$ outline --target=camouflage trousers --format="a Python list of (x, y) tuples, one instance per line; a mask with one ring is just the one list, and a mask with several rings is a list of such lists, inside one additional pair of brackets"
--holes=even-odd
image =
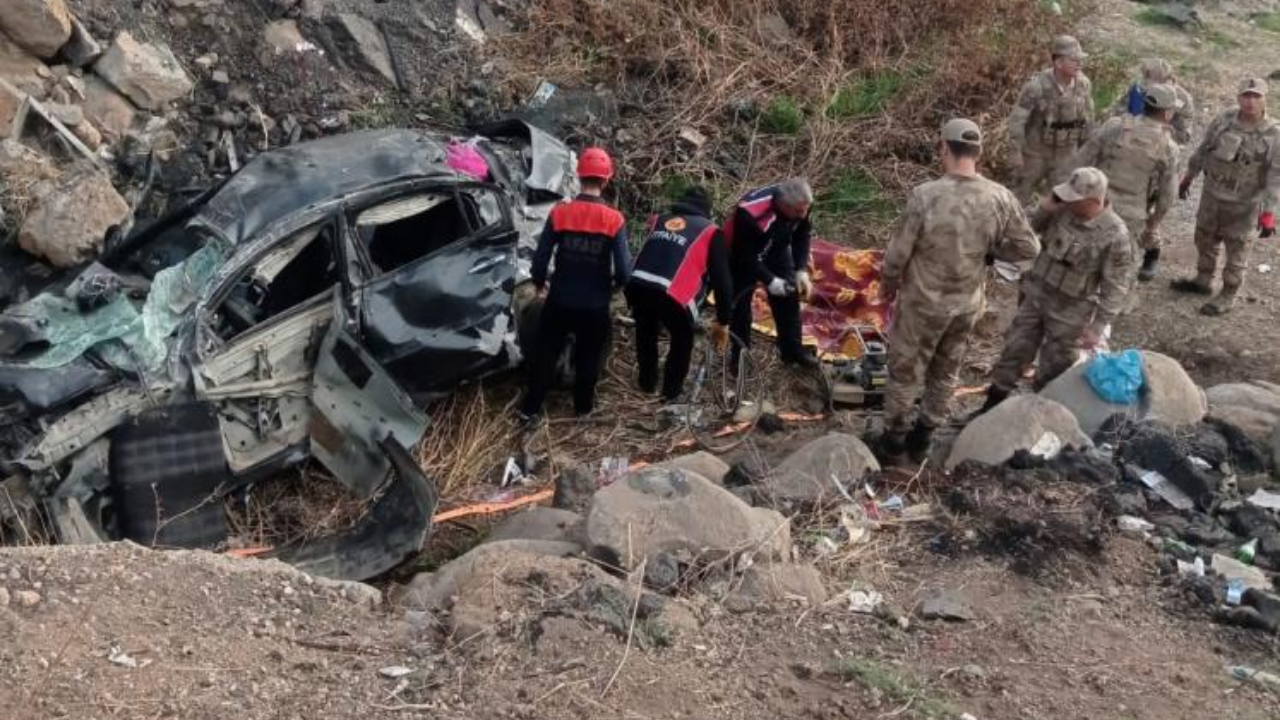
[(952, 398), (971, 333), (980, 313), (975, 312), (952, 317), (931, 315), (909, 307), (898, 309), (887, 335), (889, 345), (887, 363), (889, 378), (885, 399), (886, 431), (893, 433), (905, 433), (913, 423), (913, 407), (917, 397), (921, 398), (920, 419), (927, 425), (938, 427), (948, 422)]
[(1252, 237), (1256, 221), (1256, 206), (1252, 203), (1238, 203), (1221, 201), (1204, 192), (1201, 198), (1196, 218), (1195, 245), (1198, 253), (1197, 274), (1202, 279), (1211, 280), (1216, 272), (1220, 248), (1225, 246), (1226, 258), (1222, 273), (1223, 286), (1237, 288), (1242, 285), (1249, 261)]
[(1069, 178), (1069, 162), (1076, 148), (1064, 148), (1056, 150), (1046, 147), (1028, 148), (1024, 151), (1022, 168), (1018, 172), (1013, 191), (1020, 204), (1025, 207), (1032, 204), (1037, 189), (1046, 194), (1056, 184), (1063, 182)]
[(1015, 317), (1006, 333), (1003, 350), (993, 369), (991, 378), (993, 386), (1005, 390), (1012, 390), (1017, 384), (1023, 370), (1039, 356), (1035, 385), (1037, 390), (1070, 368), (1078, 360), (1080, 335), (1092, 319), (1094, 312), (1093, 302), (1069, 297), (1053, 289), (1047, 288), (1036, 278), (1028, 276), (1021, 285), (1021, 297)]

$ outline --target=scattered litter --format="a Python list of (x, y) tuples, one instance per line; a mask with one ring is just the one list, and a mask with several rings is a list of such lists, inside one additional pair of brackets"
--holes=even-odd
[(850, 612), (857, 614), (873, 614), (878, 606), (880, 606), (884, 601), (882, 594), (874, 590), (851, 590), (850, 595)]
[(381, 668), (378, 673), (386, 678), (393, 679), (397, 679), (408, 675), (412, 673), (413, 669), (403, 666), (394, 665)]
[(1257, 489), (1254, 494), (1247, 499), (1248, 504), (1265, 509), (1280, 510), (1280, 493), (1273, 492), (1263, 489)]
[(1266, 264), (1262, 264), (1258, 266), (1258, 272), (1261, 274), (1269, 274), (1272, 270), (1272, 266)]
[(1180, 560), (1176, 561), (1177, 570), (1180, 576), (1187, 577), (1205, 577), (1205, 566), (1202, 558), (1196, 557), (1194, 562), (1187, 562)]
[(558, 87), (554, 84), (544, 80), (537, 87), (533, 95), (527, 103), (527, 107), (531, 109), (539, 109), (545, 106), (558, 90)]
[(1216, 554), (1212, 556), (1211, 567), (1216, 573), (1228, 581), (1238, 579), (1244, 583), (1246, 587), (1252, 588), (1263, 591), (1271, 591), (1271, 585), (1265, 573), (1261, 570), (1220, 554)]
[(905, 522), (923, 521), (933, 519), (932, 506), (928, 503), (919, 503), (914, 505), (907, 507), (902, 511), (900, 519)]
[(944, 620), (954, 622), (964, 622), (974, 620), (976, 616), (970, 605), (952, 591), (939, 589), (933, 591), (920, 602), (916, 610), (917, 615), (926, 620)]
[(1030, 455), (1041, 457), (1047, 460), (1052, 459), (1058, 455), (1063, 447), (1063, 443), (1059, 436), (1050, 431), (1046, 431), (1030, 449)]
[[(959, 716), (959, 720), (978, 720), (975, 716), (969, 713), (964, 713)], [(1061, 14), (1060, 8), (1056, 14)], [(1057, 7), (1057, 3), (1055, 1), (1054, 6)]]
[(1280, 691), (1280, 676), (1275, 675), (1270, 673), (1243, 666), (1228, 666), (1226, 669), (1228, 673), (1237, 680), (1245, 682), (1255, 682), (1272, 690)]
[(623, 456), (610, 456), (602, 458), (598, 479), (598, 484), (601, 486), (609, 485), (626, 475), (629, 471), (629, 461), (627, 457)]
[(835, 540), (828, 536), (823, 535), (817, 542), (814, 548), (815, 553), (820, 557), (826, 557), (831, 555), (838, 551), (840, 546)]
[(905, 506), (904, 502), (900, 496), (895, 494), (892, 495), (884, 501), (878, 504), (879, 509), (892, 512), (902, 512)]
[(112, 645), (107, 658), (110, 663), (117, 666), (135, 669), (139, 667), (139, 662), (133, 657), (128, 654), (119, 647)]
[(1202, 458), (1195, 456), (1188, 456), (1188, 461), (1193, 465), (1202, 469), (1207, 470), (1213, 469), (1209, 462)]
[(1141, 481), (1156, 494), (1175, 508), (1184, 511), (1194, 509), (1194, 502), (1191, 497), (1171, 482), (1156, 470), (1143, 470), (1139, 476)]
[(1239, 578), (1230, 580), (1227, 586), (1226, 601), (1228, 605), (1237, 606), (1241, 603), (1246, 588), (1243, 582)]
[(513, 455), (507, 459), (500, 487), (504, 488), (516, 483), (523, 484), (527, 482), (528, 478)]
[(1259, 542), (1256, 538), (1250, 540), (1238, 548), (1235, 553), (1235, 558), (1246, 565), (1253, 565), (1254, 563)]
[(1132, 349), (1114, 354), (1101, 354), (1090, 360), (1085, 370), (1085, 378), (1096, 394), (1105, 401), (1121, 405), (1130, 405), (1137, 401), (1139, 393), (1145, 383), (1142, 356), (1138, 351)]
[(707, 141), (707, 137), (696, 129), (686, 126), (680, 130), (679, 137), (687, 142), (696, 148), (701, 148)]
[(1155, 525), (1143, 519), (1128, 515), (1122, 515), (1117, 519), (1117, 523), (1121, 531), (1131, 533), (1145, 533), (1154, 530)]

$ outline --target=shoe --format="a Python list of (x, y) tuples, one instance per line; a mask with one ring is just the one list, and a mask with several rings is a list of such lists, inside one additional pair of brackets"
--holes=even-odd
[(1200, 308), (1200, 313), (1207, 316), (1219, 316), (1227, 314), (1233, 309), (1237, 288), (1228, 286), (1224, 288), (1217, 298), (1204, 305)]
[(792, 365), (802, 369), (816, 369), (819, 365), (817, 358), (806, 353), (802, 353), (799, 355), (783, 356), (781, 361), (785, 364)]
[(984, 414), (997, 406), (1010, 396), (1012, 390), (1001, 388), (993, 384), (988, 389), (985, 401), (981, 408), (969, 418), (971, 420)]
[(884, 467), (904, 465), (906, 460), (905, 434), (896, 432), (884, 431), (872, 444), (873, 453)]
[(1137, 276), (1139, 281), (1144, 282), (1148, 282), (1154, 279), (1156, 272), (1160, 256), (1160, 248), (1146, 250), (1144, 254), (1142, 264)]
[(1194, 279), (1184, 278), (1175, 279), (1170, 282), (1170, 287), (1176, 292), (1204, 295), (1212, 295), (1212, 289), (1209, 281), (1207, 281), (1198, 276)]
[(927, 459), (932, 448), (932, 436), (935, 428), (919, 420), (905, 439), (905, 451), (913, 464), (921, 464)]

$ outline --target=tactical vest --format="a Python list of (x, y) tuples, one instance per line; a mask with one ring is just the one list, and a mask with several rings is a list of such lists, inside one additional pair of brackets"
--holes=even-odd
[(1104, 148), (1100, 169), (1104, 171), (1109, 181), (1109, 194), (1116, 209), (1124, 218), (1137, 213), (1145, 216), (1151, 192), (1151, 177), (1160, 160), (1164, 159), (1168, 145), (1169, 130), (1158, 122), (1126, 115), (1121, 121), (1122, 125), (1119, 136)]
[(663, 290), (676, 302), (691, 309), (702, 287), (711, 241), (718, 228), (709, 218), (690, 214), (664, 214), (651, 217), (648, 236), (634, 262), (631, 281)]
[(1079, 78), (1064, 92), (1060, 92), (1050, 69), (1040, 75), (1041, 91), (1038, 95), (1035, 110), (1042, 119), (1040, 141), (1048, 147), (1058, 150), (1073, 150), (1083, 143), (1089, 119), (1089, 97), (1083, 77)]
[(1248, 202), (1265, 186), (1266, 164), (1272, 145), (1280, 140), (1275, 124), (1269, 120), (1264, 120), (1257, 128), (1246, 131), (1233, 124), (1215, 138), (1206, 158), (1205, 167), (1208, 191), (1216, 198), (1227, 201)]
[(1043, 239), (1043, 248), (1032, 269), (1032, 275), (1048, 287), (1057, 290), (1067, 296), (1078, 299), (1091, 299), (1097, 291), (1107, 246), (1097, 242), (1097, 238), (1086, 229), (1077, 227), (1072, 219), (1057, 220)]

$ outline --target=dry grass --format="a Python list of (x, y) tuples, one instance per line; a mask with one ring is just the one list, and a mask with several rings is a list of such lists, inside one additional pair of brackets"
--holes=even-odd
[(235, 545), (242, 547), (279, 547), (336, 533), (354, 527), (367, 510), (372, 501), (362, 502), (312, 463), (296, 471), (285, 473), (253, 486), (240, 502), (239, 498), (229, 499), (226, 505), (229, 531)]
[[(623, 205), (643, 209), (676, 177), (713, 186), (723, 204), (749, 187), (792, 174), (807, 174), (820, 190), (854, 168), (867, 168), (889, 198), (929, 175), (937, 127), (950, 116), (969, 115), (994, 130), (1028, 71), (1043, 61), (1048, 40), (1062, 21), (1028, 0), (925, 0), (910, 7), (873, 0), (750, 0), (745, 3), (734, 0), (537, 0), (529, 7), (523, 29), (504, 43), (502, 54), (515, 59), (514, 81), (529, 91), (541, 77), (566, 85), (613, 87), (623, 107), (637, 108), (624, 119), (641, 143), (620, 153), (625, 175)], [(709, 139), (697, 150), (678, 138), (683, 128), (695, 128)], [(839, 227), (851, 235), (880, 234), (884, 220), (860, 227)], [(792, 108), (800, 114), (797, 128)]]
[(484, 385), (473, 385), (459, 390), (430, 409), (431, 424), (417, 453), (420, 466), (438, 485), (441, 497), (446, 500), (456, 498), (478, 484), (499, 482), (507, 459), (517, 448), (517, 427), (513, 413), (517, 395), (507, 387), (497, 392), (486, 392)]
[(18, 230), (36, 199), (35, 186), (44, 181), (56, 180), (61, 173), (51, 165), (37, 163), (18, 162), (10, 164), (5, 162), (4, 172), (0, 172), (0, 239)]

